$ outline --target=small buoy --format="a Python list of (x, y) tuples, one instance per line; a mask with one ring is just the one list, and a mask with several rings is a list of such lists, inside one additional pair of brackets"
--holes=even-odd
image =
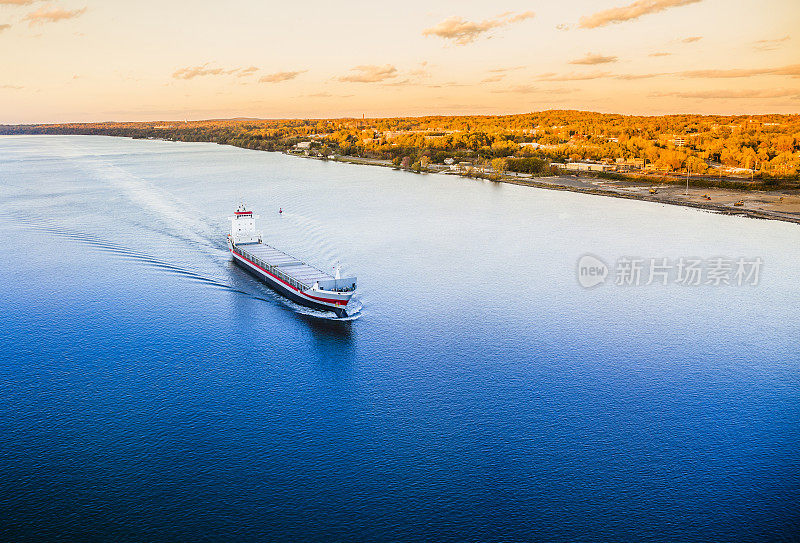
[(279, 208), (279, 214), (282, 214), (282, 208)]

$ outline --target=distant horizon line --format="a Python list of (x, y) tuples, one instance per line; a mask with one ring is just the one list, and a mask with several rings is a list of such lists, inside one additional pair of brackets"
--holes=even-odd
[(489, 114), (482, 113), (468, 114), (436, 114), (414, 115), (372, 116), (290, 117), (248, 117), (244, 116), (201, 118), (163, 118), (151, 120), (105, 120), (83, 121), (41, 122), (6, 123), (0, 121), (0, 126), (33, 126), (37, 125), (46, 126), (69, 125), (134, 123), (175, 122), (209, 122), (232, 121), (295, 121), (302, 120), (306, 121), (337, 120), (376, 120), (414, 118), (419, 119), (423, 118), (494, 117), (514, 117), (554, 112), (593, 114), (608, 116), (639, 117), (648, 118), (687, 116), (712, 117), (757, 117), (780, 116), (787, 117), (800, 116), (800, 112), (796, 113), (738, 113), (734, 114), (685, 112), (677, 113), (653, 114), (640, 114), (596, 111), (579, 109), (546, 109), (519, 113)]

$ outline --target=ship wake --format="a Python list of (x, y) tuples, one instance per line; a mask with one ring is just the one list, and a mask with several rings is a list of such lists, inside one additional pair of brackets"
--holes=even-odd
[[(235, 286), (223, 280), (184, 266), (177, 265), (151, 255), (102, 238), (91, 234), (60, 227), (37, 224), (32, 221), (16, 219), (21, 223), (25, 224), (26, 228), (33, 229), (52, 235), (68, 239), (118, 257), (167, 273), (183, 277), (193, 282), (214, 288), (228, 291), (251, 299), (278, 305), (292, 312), (319, 319), (343, 321), (357, 320), (361, 315), (361, 304), (354, 300), (348, 307), (348, 316), (343, 318), (337, 317), (334, 313), (311, 309), (292, 302), (253, 279), (247, 286), (252, 287), (259, 292), (253, 292)], [(244, 273), (237, 280), (247, 278)], [(224, 257), (225, 253), (220, 252), (220, 257)]]

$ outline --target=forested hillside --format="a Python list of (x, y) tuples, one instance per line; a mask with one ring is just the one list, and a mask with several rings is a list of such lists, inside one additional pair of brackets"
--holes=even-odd
[[(311, 142), (302, 146), (308, 153), (326, 156), (336, 154), (393, 160), (397, 163), (440, 163), (449, 158), (483, 164), (499, 158), (536, 158), (552, 162), (585, 161), (627, 163), (636, 168), (673, 172), (712, 173), (717, 176), (750, 170), (748, 174), (765, 178), (796, 178), (800, 169), (800, 115), (717, 116), (683, 115), (651, 117), (553, 110), (538, 113), (504, 116), (471, 116), (356, 119), (266, 120), (245, 119), (194, 121), (122, 122), (46, 125), (0, 125), (1, 134), (94, 134), (189, 141), (205, 141), (270, 151), (293, 149), (299, 142)], [(529, 167), (531, 161), (516, 161), (524, 167)]]

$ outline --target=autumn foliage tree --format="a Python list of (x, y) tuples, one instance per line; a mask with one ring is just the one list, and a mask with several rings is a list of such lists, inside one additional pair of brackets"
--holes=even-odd
[[(563, 110), (552, 110), (537, 113), (503, 116), (439, 116), (373, 119), (321, 119), (174, 121), (112, 123), (75, 123), (51, 125), (0, 125), (0, 134), (96, 134), (195, 142), (214, 142), (252, 149), (275, 151), (289, 150), (301, 141), (313, 141), (312, 153), (363, 156), (401, 163), (408, 159), (408, 167), (417, 163), (421, 169), (449, 158), (476, 163), (506, 158), (509, 171), (546, 171), (548, 162), (582, 161), (615, 162), (637, 161), (666, 172), (724, 173), (725, 169), (745, 169), (760, 177), (797, 177), (800, 169), (800, 115), (715, 116), (677, 115), (654, 117), (632, 116)], [(546, 166), (533, 165), (518, 160), (536, 159)]]

